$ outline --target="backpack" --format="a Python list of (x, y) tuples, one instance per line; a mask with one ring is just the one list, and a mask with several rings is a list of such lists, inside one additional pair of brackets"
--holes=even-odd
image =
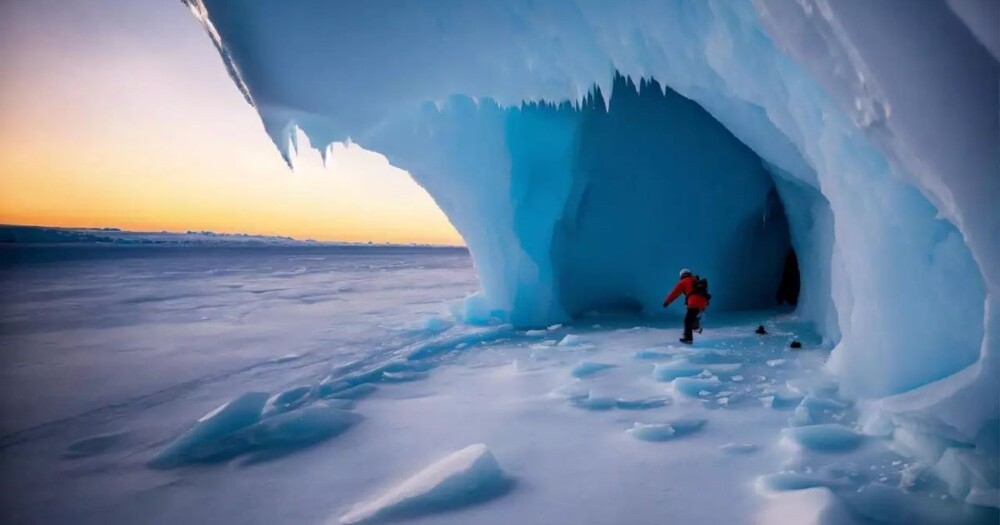
[(696, 275), (692, 277), (694, 278), (692, 295), (697, 295), (701, 296), (705, 298), (708, 303), (711, 299), (711, 295), (708, 290), (709, 283), (707, 279), (699, 278), (701, 277)]

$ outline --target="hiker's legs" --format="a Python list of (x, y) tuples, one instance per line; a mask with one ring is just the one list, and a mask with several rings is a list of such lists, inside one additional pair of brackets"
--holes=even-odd
[(683, 336), (685, 340), (693, 340), (693, 330), (698, 320), (698, 316), (700, 312), (697, 308), (688, 308), (684, 320), (684, 332)]

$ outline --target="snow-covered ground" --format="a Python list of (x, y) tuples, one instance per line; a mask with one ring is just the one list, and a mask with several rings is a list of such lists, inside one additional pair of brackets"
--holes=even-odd
[[(245, 524), (386, 522), (477, 524), (734, 523), (996, 523), (996, 513), (975, 514), (946, 496), (946, 487), (923, 473), (926, 468), (892, 452), (870, 421), (861, 434), (858, 412), (822, 369), (829, 353), (810, 327), (787, 314), (768, 312), (708, 316), (693, 348), (679, 345), (677, 319), (604, 316), (585, 317), (573, 324), (533, 330), (455, 323), (449, 307), (479, 287), (467, 252), (448, 249), (311, 247), (22, 247), (3, 247), (0, 268), (0, 411), (0, 521), (7, 523), (238, 523)], [(804, 343), (801, 351), (787, 348), (793, 338)], [(766, 325), (769, 335), (754, 335), (758, 323)]]

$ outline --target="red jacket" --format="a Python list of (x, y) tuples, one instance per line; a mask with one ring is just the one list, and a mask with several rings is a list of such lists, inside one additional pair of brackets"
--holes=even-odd
[(688, 308), (695, 308), (703, 310), (707, 308), (708, 302), (706, 298), (700, 295), (693, 295), (695, 281), (693, 276), (688, 276), (681, 279), (667, 297), (664, 302), (665, 307), (678, 298), (681, 293), (687, 295), (686, 304)]

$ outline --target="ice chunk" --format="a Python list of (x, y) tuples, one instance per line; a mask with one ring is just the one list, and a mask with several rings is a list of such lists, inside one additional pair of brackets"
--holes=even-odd
[(701, 395), (701, 392), (708, 394), (715, 392), (721, 388), (721, 382), (716, 376), (709, 379), (703, 379), (687, 377), (680, 377), (672, 381), (671, 385), (674, 391), (683, 395), (690, 397), (696, 397)]
[(844, 410), (850, 406), (848, 403), (839, 401), (837, 400), (818, 396), (811, 393), (801, 400), (801, 406), (802, 406), (810, 410), (821, 411), (827, 410), (836, 411)]
[(741, 365), (737, 363), (731, 364), (696, 364), (682, 358), (668, 363), (658, 364), (654, 367), (654, 376), (657, 380), (665, 382), (670, 382), (677, 378), (695, 376), (706, 370), (714, 374), (729, 374), (739, 369)]
[(201, 462), (227, 458), (242, 451), (241, 445), (226, 441), (227, 437), (256, 423), (260, 418), (265, 404), (269, 397), (267, 393), (251, 392), (222, 405), (199, 419), (194, 426), (154, 456), (149, 465), (156, 468), (169, 468), (192, 462)]
[(585, 340), (581, 336), (573, 334), (567, 334), (563, 339), (559, 341), (558, 346), (577, 346), (585, 344)]
[(794, 411), (792, 417), (790, 417), (788, 423), (790, 426), (797, 427), (809, 425), (814, 422), (810, 412), (807, 407), (800, 405)]
[(780, 366), (786, 363), (787, 359), (772, 359), (766, 361), (766, 365), (773, 368), (776, 367)]
[(586, 387), (584, 383), (580, 382), (570, 384), (557, 388), (550, 393), (549, 397), (557, 399), (572, 400), (590, 397), (590, 389)]
[[(1000, 487), (1000, 474), (997, 463), (989, 461), (973, 449), (967, 448), (949, 447), (931, 469), (932, 473), (947, 484), (949, 494), (954, 498), (959, 500), (968, 499), (972, 492), (976, 492), (972, 499), (979, 501), (989, 501)], [(981, 505), (985, 503), (975, 503)]]
[(300, 406), (307, 401), (309, 395), (312, 390), (312, 386), (299, 386), (284, 391), (270, 398), (265, 405), (264, 412), (265, 417), (271, 415), (289, 411)]
[(854, 449), (861, 445), (864, 440), (864, 436), (853, 430), (842, 425), (834, 424), (815, 425), (783, 429), (782, 433), (787, 438), (807, 449), (818, 451), (835, 452), (842, 452)]
[(667, 400), (663, 398), (647, 398), (634, 400), (620, 399), (616, 400), (616, 408), (624, 410), (647, 410), (662, 407), (667, 405)]
[(625, 431), (637, 439), (645, 441), (663, 441), (672, 439), (676, 432), (674, 428), (669, 424), (645, 424), (636, 422), (632, 428)]
[(826, 479), (813, 475), (805, 474), (794, 472), (779, 472), (758, 477), (757, 484), (758, 489), (762, 491), (793, 491), (819, 487), (836, 488), (838, 484)]
[(574, 406), (588, 410), (599, 411), (610, 410), (618, 406), (618, 402), (615, 398), (603, 396), (596, 396), (588, 395), (587, 397), (571, 398), (571, 402)]
[(357, 505), (349, 512), (340, 518), (340, 523), (353, 524), (385, 519), (408, 518), (466, 506), (497, 497), (507, 492), (512, 486), (511, 480), (507, 477), (492, 453), (485, 444), (475, 444), (458, 451), (432, 464), (413, 476), (379, 496)]
[(664, 423), (657, 423), (647, 424), (635, 422), (633, 428), (627, 430), (627, 432), (637, 439), (645, 441), (664, 441), (674, 439), (696, 433), (703, 429), (708, 420), (700, 419), (678, 419)]
[(259, 451), (254, 460), (267, 459), (278, 456), (327, 440), (340, 434), (352, 427), (362, 419), (358, 414), (340, 409), (325, 402), (319, 402), (312, 405), (266, 419), (242, 432), (247, 446), (247, 451)]
[(616, 367), (616, 365), (603, 363), (589, 362), (581, 362), (572, 369), (571, 373), (574, 377), (581, 378), (593, 375), (601, 371)]
[(720, 448), (724, 453), (732, 455), (738, 455), (751, 454), (756, 452), (760, 449), (757, 445), (749, 443), (728, 443)]
[(789, 524), (802, 525), (841, 525), (853, 522), (848, 512), (833, 492), (828, 488), (819, 486), (802, 490), (786, 491), (769, 495), (767, 502), (757, 519), (759, 525)]
[(646, 360), (650, 360), (667, 359), (672, 358), (674, 354), (667, 352), (651, 349), (647, 349), (645, 350), (641, 350), (634, 353), (633, 356), (635, 359)]
[(688, 355), (687, 358), (690, 362), (698, 364), (731, 364), (739, 362), (739, 358), (735, 356), (729, 355), (723, 352), (714, 350), (704, 350)]
[(390, 383), (397, 383), (417, 381), (427, 378), (429, 374), (427, 372), (419, 371), (401, 371), (399, 372), (384, 372), (382, 375), (382, 381)]
[(871, 483), (863, 486), (854, 493), (846, 493), (843, 497), (854, 513), (878, 523), (972, 525), (996, 523), (997, 519), (996, 509), (989, 509), (966, 505), (963, 501), (949, 500), (946, 494), (940, 498), (947, 501), (935, 501), (923, 493), (910, 493), (902, 491), (897, 488), (877, 483)]

